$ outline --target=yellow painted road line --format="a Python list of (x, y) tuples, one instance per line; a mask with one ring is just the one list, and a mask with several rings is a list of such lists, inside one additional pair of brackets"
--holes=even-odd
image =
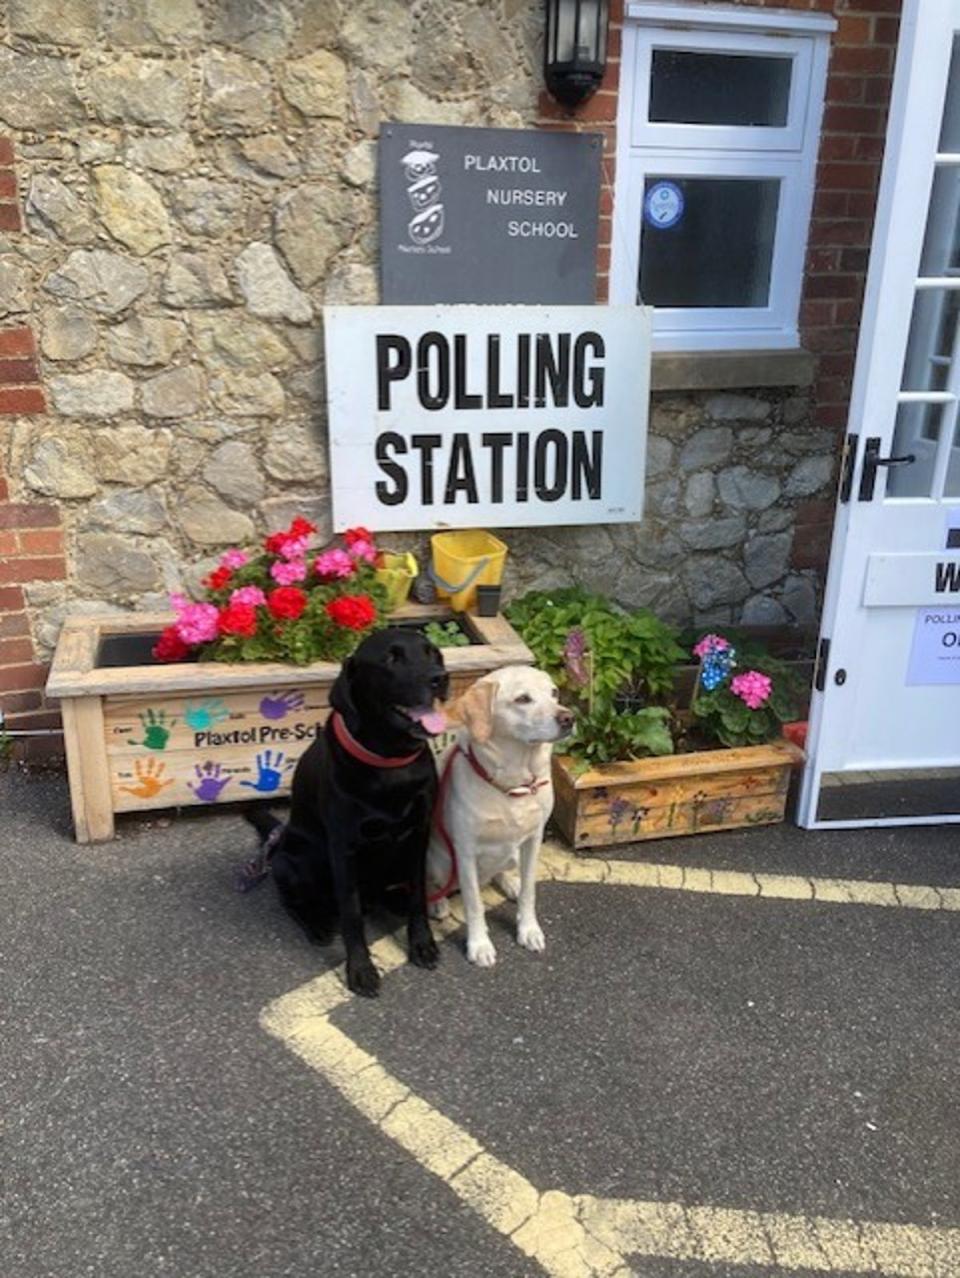
[[(574, 1199), (560, 1192), (540, 1193), (528, 1180), (485, 1150), (478, 1141), (395, 1079), (369, 1054), (330, 1022), (330, 1013), (350, 999), (339, 968), (321, 976), (268, 1005), (261, 1014), (261, 1025), (328, 1080), (355, 1108), (453, 1190), (457, 1196), (555, 1278), (630, 1278), (631, 1273), (616, 1250), (594, 1237), (578, 1219)], [(387, 937), (370, 947), (376, 963), (385, 974), (407, 962), (398, 937)], [(457, 909), (448, 920), (434, 926), (447, 935), (461, 925), (462, 917)]]
[(627, 1254), (717, 1264), (772, 1267), (776, 1272), (801, 1270), (828, 1273), (832, 1271), (885, 1275), (891, 1278), (954, 1278), (960, 1270), (960, 1230), (760, 1212), (658, 1202), (603, 1200), (582, 1195), (574, 1200), (579, 1220), (593, 1236)]
[(541, 877), (552, 881), (571, 883), (592, 883), (783, 900), (809, 901), (934, 911), (960, 912), (960, 888), (785, 875), (709, 869), (677, 865), (574, 856), (553, 844), (545, 844), (541, 856)]
[[(783, 1272), (800, 1269), (826, 1274), (843, 1271), (899, 1278), (955, 1278), (960, 1272), (960, 1230), (866, 1221), (856, 1221), (641, 1200), (607, 1200), (540, 1189), (483, 1147), (471, 1134), (422, 1099), (330, 1021), (331, 1014), (351, 998), (339, 969), (322, 975), (268, 1005), (261, 1014), (261, 1024), (337, 1089), (356, 1109), (553, 1278), (632, 1278), (626, 1256), (642, 1256), (730, 1265), (766, 1265)], [(621, 862), (567, 861), (576, 874), (557, 876), (558, 862), (552, 853), (545, 863), (546, 876), (563, 881), (624, 882), (616, 867), (648, 871), (665, 868)], [(387, 974), (407, 962), (399, 937), (385, 937), (371, 947), (377, 965)], [(447, 936), (463, 923), (458, 901), (451, 917), (435, 927)], [(606, 877), (583, 878), (579, 872), (588, 865), (614, 872)]]

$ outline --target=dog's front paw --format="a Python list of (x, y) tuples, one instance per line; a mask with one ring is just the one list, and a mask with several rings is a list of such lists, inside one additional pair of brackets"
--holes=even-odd
[(481, 967), (491, 967), (495, 965), (496, 959), (496, 950), (487, 936), (477, 940), (467, 940), (467, 956), (469, 961)]
[(432, 936), (427, 935), (410, 940), (409, 953), (410, 962), (419, 967), (433, 970), (437, 967), (440, 957), (439, 950)]
[(538, 923), (534, 922), (518, 925), (518, 943), (523, 947), (534, 952), (542, 952), (545, 948), (545, 939), (544, 934)]
[(346, 972), (347, 987), (354, 993), (364, 997), (376, 997), (379, 993), (381, 981), (380, 975), (370, 959), (364, 958), (352, 962), (348, 960)]

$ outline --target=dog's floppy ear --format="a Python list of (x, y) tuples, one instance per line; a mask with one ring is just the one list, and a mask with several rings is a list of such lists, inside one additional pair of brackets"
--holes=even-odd
[(496, 688), (494, 681), (481, 681), (475, 683), (449, 710), (450, 716), (464, 725), (473, 739), (482, 744), (489, 740), (493, 730), (493, 705)]
[(352, 693), (352, 684), (354, 663), (352, 657), (348, 657), (342, 666), (341, 670), (331, 688), (330, 695), (330, 704), (333, 709), (339, 712), (342, 717), (355, 717), (357, 712)]

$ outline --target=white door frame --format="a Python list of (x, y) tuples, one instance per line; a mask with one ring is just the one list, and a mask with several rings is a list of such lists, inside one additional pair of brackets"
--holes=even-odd
[[(853, 716), (837, 712), (836, 674), (853, 665), (865, 627), (863, 596), (863, 537), (870, 532), (870, 508), (844, 497), (844, 478), (855, 497), (862, 469), (865, 436), (881, 437), (883, 453), (889, 454), (901, 386), (900, 380), (913, 308), (954, 35), (960, 24), (960, 0), (904, 0), (884, 159), (851, 398), (846, 453), (842, 473), (821, 626), (821, 639), (808, 730), (808, 758), (799, 800), (798, 823), (807, 828), (840, 828), (870, 825), (913, 825), (960, 821), (960, 813), (933, 816), (872, 818), (867, 820), (817, 820), (825, 731), (830, 733), (831, 750), (853, 731)], [(878, 495), (883, 496), (885, 480), (878, 471)], [(954, 763), (960, 765), (960, 724)], [(831, 691), (835, 697), (832, 710), (825, 709)], [(960, 287), (960, 280), (951, 280), (945, 287)], [(946, 162), (960, 164), (960, 155)]]

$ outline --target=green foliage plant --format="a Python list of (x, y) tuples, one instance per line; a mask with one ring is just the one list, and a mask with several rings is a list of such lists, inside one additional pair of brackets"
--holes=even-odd
[(677, 642), (675, 630), (646, 609), (628, 611), (602, 596), (586, 592), (578, 586), (553, 591), (532, 591), (508, 606), (505, 615), (533, 652), (538, 666), (548, 672), (562, 689), (577, 689), (576, 681), (567, 667), (564, 649), (571, 631), (583, 630), (591, 657), (594, 701), (611, 703), (618, 694), (629, 692), (646, 703), (667, 704), (673, 694), (676, 664), (687, 656)]
[[(532, 591), (507, 607), (506, 616), (533, 653), (538, 666), (552, 676), (578, 714), (574, 734), (558, 747), (573, 759), (577, 773), (601, 764), (672, 753), (674, 745), (670, 728), (671, 714), (666, 705), (673, 693), (675, 664), (685, 656), (671, 628), (647, 610), (627, 611), (604, 597), (572, 587), (553, 591)], [(627, 692), (640, 707), (624, 714), (616, 709), (617, 698)]]
[(450, 648), (470, 646), (471, 640), (463, 631), (456, 621), (443, 622), (431, 621), (424, 624), (423, 633), (427, 639), (439, 648)]

